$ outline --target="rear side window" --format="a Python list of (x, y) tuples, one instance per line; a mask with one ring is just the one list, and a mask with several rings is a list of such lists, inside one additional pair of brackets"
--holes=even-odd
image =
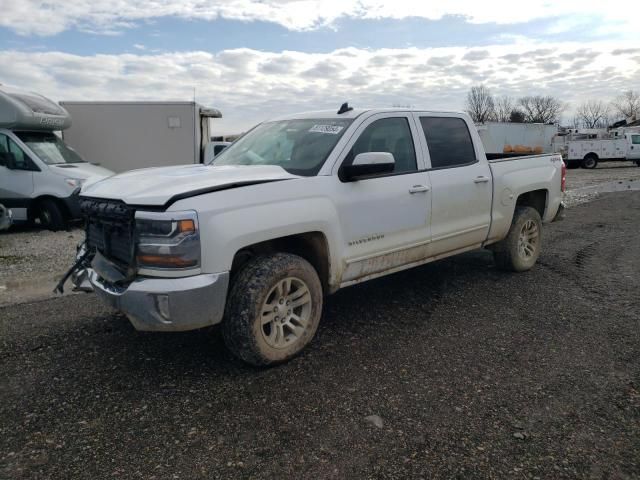
[(361, 153), (372, 152), (387, 152), (393, 154), (395, 162), (394, 173), (402, 173), (413, 172), (417, 170), (417, 166), (416, 157), (412, 135), (407, 118), (401, 117), (393, 117), (377, 120), (370, 124), (362, 133), (345, 159), (345, 164), (351, 164), (356, 156)]
[(467, 127), (466, 122), (459, 118), (441, 117), (420, 117), (420, 122), (426, 138), (430, 156), (432, 168), (443, 168), (452, 167), (474, 163), (477, 161), (471, 136)]

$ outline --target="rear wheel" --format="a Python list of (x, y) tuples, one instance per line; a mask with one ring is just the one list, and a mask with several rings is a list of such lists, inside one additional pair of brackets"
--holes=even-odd
[(584, 157), (581, 166), (586, 169), (595, 169), (598, 163), (598, 157), (594, 154), (589, 154)]
[(38, 203), (35, 218), (42, 227), (54, 231), (65, 229), (67, 226), (67, 220), (59, 204), (54, 199), (43, 199)]
[(542, 222), (538, 211), (531, 207), (518, 207), (515, 212), (509, 232), (507, 237), (493, 246), (494, 260), (497, 266), (504, 270), (519, 272), (526, 271), (532, 268), (535, 264), (541, 252), (542, 240)]
[(315, 269), (303, 258), (290, 254), (279, 253), (271, 255), (256, 257), (243, 268), (234, 280), (228, 300), (222, 330), (225, 343), (232, 353), (247, 363), (257, 366), (266, 366), (284, 362), (299, 354), (314, 336), (321, 316), (323, 299), (321, 283)]

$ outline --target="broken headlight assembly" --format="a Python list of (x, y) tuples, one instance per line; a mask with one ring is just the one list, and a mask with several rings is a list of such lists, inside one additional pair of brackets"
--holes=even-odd
[(161, 272), (165, 275), (169, 273), (173, 276), (184, 276), (196, 273), (200, 266), (201, 253), (199, 228), (197, 215), (195, 211), (172, 212), (155, 212), (137, 211), (135, 217), (135, 227), (137, 243), (136, 254), (136, 261), (139, 273), (158, 276)]

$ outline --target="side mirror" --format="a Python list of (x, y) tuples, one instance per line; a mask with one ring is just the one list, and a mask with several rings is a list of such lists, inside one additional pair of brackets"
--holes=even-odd
[(8, 169), (12, 170), (16, 169), (16, 158), (14, 153), (8, 152), (0, 152), (0, 166), (4, 166)]
[(358, 180), (386, 173), (392, 173), (395, 167), (395, 162), (393, 154), (386, 152), (365, 152), (357, 155), (351, 165), (344, 165), (340, 168), (339, 175), (340, 179), (345, 182)]

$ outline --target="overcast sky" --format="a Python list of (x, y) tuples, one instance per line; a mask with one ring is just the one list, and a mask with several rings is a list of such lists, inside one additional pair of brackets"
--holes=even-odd
[(552, 94), (570, 104), (567, 117), (578, 103), (588, 98), (610, 99), (626, 89), (640, 89), (640, 1), (554, 1), (544, 0), (483, 2), (476, 0), (445, 1), (311, 0), (68, 0), (62, 1), (0, 0), (0, 82), (36, 91), (57, 100), (192, 100), (194, 93), (198, 102), (221, 109), (225, 118), (214, 122), (215, 133), (236, 133), (273, 116), (296, 111), (336, 108), (345, 100), (357, 107), (407, 105), (419, 108), (462, 110), (466, 93), (471, 85), (485, 83), (496, 95)]

